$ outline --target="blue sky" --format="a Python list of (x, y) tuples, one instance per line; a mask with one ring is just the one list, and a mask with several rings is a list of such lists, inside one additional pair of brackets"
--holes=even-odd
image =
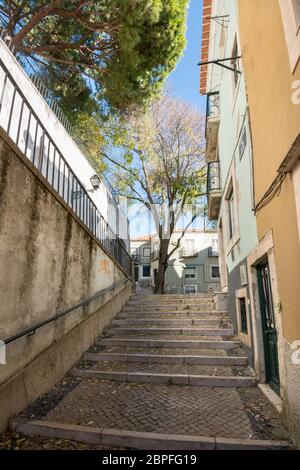
[[(175, 94), (196, 107), (205, 114), (206, 106), (206, 97), (201, 97), (199, 92), (200, 84), (200, 72), (198, 64), (200, 60), (201, 47), (202, 15), (202, 0), (190, 0), (187, 24), (187, 44), (182, 58), (175, 69), (171, 74), (168, 80)], [(147, 215), (144, 211), (144, 208), (138, 204), (133, 206), (128, 216), (131, 222), (130, 226), (131, 236), (136, 237), (146, 234), (154, 230), (153, 224), (151, 224)]]
[(200, 96), (199, 90), (200, 84), (200, 72), (198, 64), (200, 60), (201, 44), (201, 40), (202, 4), (202, 0), (190, 0), (190, 4), (188, 13), (187, 32), (187, 46), (183, 57), (169, 77), (169, 81), (172, 85), (176, 94), (192, 104), (205, 113), (206, 103), (206, 98)]

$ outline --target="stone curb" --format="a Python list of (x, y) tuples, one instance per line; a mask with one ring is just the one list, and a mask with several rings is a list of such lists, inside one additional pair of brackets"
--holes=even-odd
[(239, 356), (203, 356), (193, 355), (189, 356), (187, 355), (183, 356), (179, 355), (165, 355), (145, 354), (131, 353), (127, 354), (121, 353), (85, 353), (84, 358), (86, 360), (97, 362), (107, 361), (107, 362), (150, 363), (166, 364), (209, 365), (228, 365), (230, 366), (234, 365), (245, 366), (248, 364), (248, 358)]
[(183, 348), (222, 349), (226, 350), (233, 349), (239, 346), (239, 341), (226, 341), (218, 340), (220, 341), (198, 340), (171, 340), (149, 339), (140, 339), (118, 338), (101, 338), (100, 343), (102, 345), (108, 345), (112, 346), (115, 345), (128, 346), (139, 347), (162, 348), (166, 347)]
[(126, 333), (149, 334), (158, 334), (175, 335), (198, 336), (233, 336), (234, 334), (233, 329), (225, 328), (207, 328), (209, 329), (201, 328), (173, 328), (175, 327), (170, 328), (144, 327), (145, 328), (135, 327), (130, 328), (120, 327), (115, 327), (113, 328), (106, 328), (105, 332), (111, 335), (126, 334)]
[(204, 310), (205, 311), (189, 310), (190, 311), (184, 310), (173, 310), (161, 311), (149, 310), (151, 311), (129, 309), (131, 310), (123, 310), (118, 314), (118, 318), (131, 318), (132, 315), (137, 315), (136, 319), (137, 318), (155, 318), (159, 317), (169, 319), (166, 315), (171, 315), (170, 319), (175, 318), (177, 314), (179, 319), (183, 316), (187, 317), (187, 319), (191, 318), (196, 319), (203, 320), (212, 318), (216, 320), (216, 316), (220, 317), (224, 316), (228, 317), (228, 313), (224, 312), (219, 312), (214, 310), (210, 311)]
[(221, 321), (218, 319), (195, 319), (191, 318), (179, 319), (150, 319), (144, 318), (128, 319), (116, 319), (112, 321), (111, 325), (122, 326), (126, 326), (130, 327), (150, 323), (153, 325), (162, 326), (166, 325), (169, 326), (188, 326), (211, 325), (218, 325)]
[(103, 380), (111, 380), (119, 382), (132, 383), (149, 383), (156, 384), (179, 385), (184, 385), (210, 387), (249, 387), (257, 385), (255, 377), (227, 376), (190, 375), (178, 374), (149, 373), (147, 372), (124, 372), (110, 371), (88, 370), (84, 370), (74, 369), (71, 374), (84, 378), (91, 378)]
[(27, 436), (38, 436), (52, 438), (68, 439), (89, 444), (125, 447), (130, 449), (151, 450), (277, 450), (292, 449), (287, 441), (280, 441), (237, 439), (186, 435), (177, 435), (147, 432), (140, 432), (125, 430), (98, 428), (93, 428), (88, 426), (65, 424), (43, 420), (26, 421), (21, 419), (13, 419), (10, 423), (10, 428), (14, 431)]

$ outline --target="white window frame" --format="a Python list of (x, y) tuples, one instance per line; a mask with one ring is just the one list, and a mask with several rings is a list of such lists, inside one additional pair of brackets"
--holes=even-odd
[(300, 18), (298, 11), (298, 5), (294, 5), (294, 0), (279, 0), (280, 9), (283, 22), (284, 32), (288, 50), (291, 71), (292, 75), (295, 71), (299, 63), (300, 55)]
[[(142, 254), (143, 252), (143, 257), (146, 258), (150, 257), (151, 253), (151, 247), (149, 246), (145, 246), (147, 247), (143, 247), (143, 251)], [(144, 250), (149, 250), (149, 254), (147, 255), (145, 255)]]
[[(220, 267), (219, 265), (211, 265), (210, 268), (210, 273), (211, 279), (216, 280), (220, 280), (221, 276)], [(219, 270), (219, 277), (213, 277), (212, 274), (213, 269), (211, 268), (218, 268)]]
[[(231, 169), (224, 193), (225, 194), (224, 201), (224, 211), (223, 222), (226, 221), (226, 223), (223, 223), (225, 237), (226, 251), (226, 256), (229, 255), (233, 247), (237, 244), (240, 239), (239, 217), (238, 196), (235, 173), (235, 164), (233, 163), (232, 169)], [(229, 228), (228, 199), (231, 193), (231, 190), (233, 190), (234, 198), (234, 217), (235, 215), (234, 223), (235, 223), (233, 236), (230, 239)]]
[[(194, 251), (195, 249), (195, 240), (192, 238), (185, 238), (183, 241), (183, 246), (186, 251)], [(189, 245), (191, 242), (192, 248), (189, 247)]]
[(195, 277), (189, 277), (187, 278), (184, 272), (184, 279), (197, 279), (197, 270), (195, 266), (185, 266), (184, 271), (187, 269), (192, 269), (190, 268), (194, 269), (195, 275)]
[[(184, 287), (184, 292), (185, 294), (197, 294), (197, 285), (186, 285), (182, 286)], [(189, 292), (187, 293), (186, 290), (186, 288), (189, 288), (192, 287), (195, 289), (195, 292), (191, 292), (193, 293)]]
[[(236, 299), (236, 303), (237, 321), (238, 336), (242, 343), (246, 344), (247, 346), (251, 347), (251, 332), (250, 315), (250, 311), (249, 300), (247, 290), (246, 288), (242, 288), (238, 290), (237, 290), (235, 295)], [(241, 331), (241, 318), (240, 305), (240, 301), (241, 297), (245, 299), (246, 309), (247, 327), (248, 331), (247, 334)]]

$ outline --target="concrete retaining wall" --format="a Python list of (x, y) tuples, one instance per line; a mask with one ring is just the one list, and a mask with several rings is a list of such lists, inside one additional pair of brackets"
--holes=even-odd
[[(126, 279), (126, 275), (101, 247), (78, 219), (37, 172), (8, 137), (0, 130), (0, 332), (0, 340), (6, 339), (27, 327), (44, 320), (92, 295), (96, 292), (109, 287)], [(0, 365), (0, 430), (6, 427), (8, 417), (25, 407), (39, 395), (51, 387), (72, 365), (91, 344), (127, 300), (131, 291), (131, 284), (128, 280), (113, 291), (105, 293), (87, 306), (79, 308), (60, 319), (38, 329), (34, 335), (23, 337), (7, 345), (6, 352), (6, 365)]]

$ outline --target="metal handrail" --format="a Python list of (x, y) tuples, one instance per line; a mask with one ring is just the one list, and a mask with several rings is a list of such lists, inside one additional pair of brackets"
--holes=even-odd
[(22, 337), (35, 334), (36, 330), (56, 320), (81, 307), (86, 306), (91, 302), (96, 299), (105, 294), (115, 289), (123, 284), (128, 281), (133, 283), (132, 278), (128, 277), (123, 280), (113, 284), (112, 286), (106, 288), (99, 291), (75, 305), (54, 315), (46, 320), (37, 323), (29, 327), (28, 327), (12, 336), (4, 340), (3, 343), (6, 345)]
[[(118, 238), (93, 202), (88, 193), (67, 162), (24, 95), (1, 59), (0, 66), (4, 73), (3, 87), (0, 94), (0, 113), (1, 113), (8, 82), (13, 88), (9, 109), (7, 127), (3, 129), (7, 134), (11, 138), (39, 172), (79, 218), (101, 245), (122, 267), (128, 275), (132, 276), (132, 265), (133, 261), (126, 249), (123, 241)], [(15, 117), (16, 102), (21, 100), (20, 113)], [(24, 150), (22, 147), (20, 138), (21, 128), (24, 136)], [(13, 117), (17, 125), (14, 134), (11, 126)], [(26, 110), (28, 115), (25, 126), (23, 118)], [(30, 131), (33, 127), (33, 139)]]

